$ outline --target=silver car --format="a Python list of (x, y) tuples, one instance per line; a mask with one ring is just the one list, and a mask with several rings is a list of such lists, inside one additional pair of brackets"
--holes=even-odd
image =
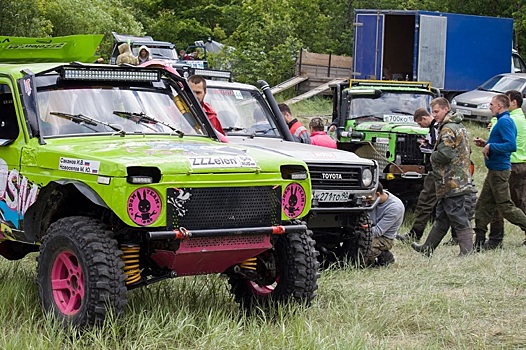
[[(489, 105), (493, 96), (499, 93), (504, 93), (509, 90), (518, 90), (524, 95), (526, 92), (526, 73), (506, 73), (499, 74), (489, 79), (476, 89), (459, 95), (455, 96), (451, 102), (451, 107), (453, 111), (459, 112), (464, 115), (465, 120), (470, 120), (487, 123), (491, 120), (492, 116), (489, 109)], [(522, 107), (526, 114), (526, 102)]]

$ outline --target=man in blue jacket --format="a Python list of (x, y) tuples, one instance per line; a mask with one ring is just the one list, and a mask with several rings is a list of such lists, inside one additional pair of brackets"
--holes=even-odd
[(510, 100), (506, 94), (498, 94), (492, 98), (489, 108), (498, 121), (491, 131), (487, 141), (479, 138), (474, 138), (475, 146), (483, 147), (482, 151), (488, 172), (475, 208), (475, 249), (481, 250), (486, 239), (487, 227), (492, 218), (495, 207), (505, 219), (519, 227), (526, 232), (526, 215), (521, 209), (517, 208), (511, 199), (508, 179), (511, 172), (511, 153), (516, 151), (517, 128), (509, 113)]

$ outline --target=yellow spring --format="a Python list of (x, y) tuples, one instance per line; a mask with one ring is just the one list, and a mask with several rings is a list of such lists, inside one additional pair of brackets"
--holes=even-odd
[(124, 271), (126, 275), (125, 283), (126, 285), (138, 282), (141, 278), (139, 263), (139, 259), (140, 247), (137, 245), (124, 245), (120, 247), (123, 253), (122, 258), (125, 265), (124, 267)]
[(252, 257), (240, 263), (240, 267), (245, 269), (256, 270), (257, 263), (257, 259), (256, 257)]

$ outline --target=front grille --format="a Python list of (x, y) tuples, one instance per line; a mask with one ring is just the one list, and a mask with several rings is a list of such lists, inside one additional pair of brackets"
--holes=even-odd
[(457, 102), (457, 107), (463, 107), (476, 108), (474, 109), (478, 108), (478, 105), (477, 104), (473, 104), (462, 102)]
[(308, 164), (309, 172), (311, 177), (312, 187), (314, 189), (322, 189), (327, 190), (338, 189), (342, 190), (361, 189), (361, 178), (362, 170), (360, 166), (347, 166), (339, 164), (338, 165), (332, 164)]
[(281, 187), (263, 186), (255, 187), (224, 187), (202, 188), (172, 188), (167, 190), (167, 228), (171, 230), (181, 227), (188, 229), (206, 229), (272, 226), (280, 224), (281, 212)]
[(397, 135), (397, 139), (395, 151), (397, 157), (400, 157), (401, 163), (403, 165), (424, 165), (424, 159), (423, 154), (420, 150), (419, 145), (420, 145), (419, 141), (422, 136), (414, 134), (403, 134), (401, 135)]

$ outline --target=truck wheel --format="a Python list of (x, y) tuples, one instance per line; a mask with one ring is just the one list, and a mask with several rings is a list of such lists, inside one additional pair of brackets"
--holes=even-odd
[(46, 312), (52, 313), (64, 326), (89, 327), (102, 323), (110, 308), (115, 315), (119, 315), (123, 312), (126, 301), (126, 288), (124, 283), (125, 277), (123, 270), (124, 264), (120, 257), (122, 253), (118, 248), (117, 241), (112, 238), (112, 234), (100, 221), (87, 217), (77, 216), (60, 219), (51, 225), (44, 236), (37, 261), (37, 277), (38, 291), (40, 302)]
[(353, 230), (352, 237), (350, 240), (346, 240), (343, 245), (343, 251), (346, 252), (348, 260), (351, 264), (357, 267), (363, 267), (365, 263), (365, 258), (371, 250), (373, 238), (372, 236), (371, 223), (368, 213), (362, 212), (357, 216)]
[(296, 302), (308, 306), (315, 295), (317, 288), (318, 270), (319, 264), (317, 260), (318, 252), (314, 249), (315, 241), (306, 233), (291, 233), (279, 238), (274, 247), (258, 256), (256, 270), (259, 277), (257, 282), (245, 278), (241, 278), (237, 275), (231, 275), (229, 279), (231, 291), (235, 298), (245, 309), (250, 310), (257, 306), (268, 306), (270, 302)]

